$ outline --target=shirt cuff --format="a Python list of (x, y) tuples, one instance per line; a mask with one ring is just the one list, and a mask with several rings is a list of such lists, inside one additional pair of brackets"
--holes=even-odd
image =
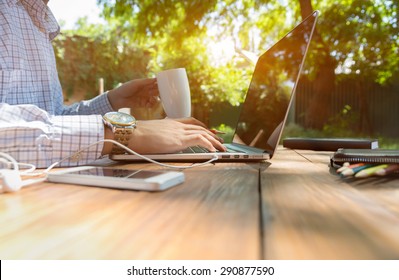
[(90, 105), (91, 111), (96, 113), (97, 114), (103, 115), (106, 113), (114, 110), (111, 105), (109, 101), (107, 92), (104, 93), (99, 95), (89, 101), (90, 103)]
[(51, 159), (58, 159), (60, 162), (59, 166), (64, 166), (85, 165), (101, 157), (103, 147), (104, 133), (104, 127), (101, 115), (88, 115), (84, 116), (78, 115), (72, 115), (70, 116), (56, 116), (52, 117), (53, 126)]

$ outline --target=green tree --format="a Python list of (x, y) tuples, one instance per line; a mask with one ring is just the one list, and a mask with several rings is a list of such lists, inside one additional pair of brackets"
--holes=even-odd
[(74, 94), (79, 96), (78, 99), (84, 98), (87, 99), (91, 98), (98, 94), (98, 81), (101, 77), (105, 80), (106, 88), (110, 89), (121, 83), (134, 78), (145, 77), (148, 75), (147, 67), (150, 60), (150, 55), (148, 51), (134, 45), (114, 34), (111, 29), (107, 29), (106, 26), (87, 24), (87, 19), (83, 18), (78, 21), (76, 30), (63, 31), (63, 34), (57, 37), (54, 42), (54, 46), (60, 78), (66, 99), (72, 98)]

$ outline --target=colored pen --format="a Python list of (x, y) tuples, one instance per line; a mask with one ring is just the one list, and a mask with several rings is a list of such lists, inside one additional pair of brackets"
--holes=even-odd
[(381, 164), (383, 165), (379, 165), (367, 168), (360, 171), (355, 174), (355, 177), (358, 178), (365, 178), (373, 175), (378, 171), (384, 169), (388, 167), (388, 164)]
[(341, 167), (337, 169), (337, 173), (340, 173), (348, 167), (350, 166), (350, 163), (349, 162), (345, 162)]
[(340, 173), (349, 168), (350, 169), (351, 169), (361, 166), (365, 165), (365, 163), (361, 163), (351, 164), (347, 162), (343, 164), (343, 166), (338, 169), (337, 168), (337, 173)]
[(376, 174), (374, 175), (383, 176), (399, 171), (399, 164), (389, 164), (388, 167), (378, 170), (374, 173)]
[(341, 176), (344, 177), (352, 176), (353, 175), (365, 169), (371, 168), (372, 167), (376, 165), (370, 164), (366, 164), (362, 163), (364, 164), (359, 164), (356, 166), (355, 166), (352, 168), (347, 167), (347, 169), (346, 169), (341, 172)]

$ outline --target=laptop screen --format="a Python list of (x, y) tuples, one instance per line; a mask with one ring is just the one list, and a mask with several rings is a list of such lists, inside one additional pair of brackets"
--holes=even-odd
[(317, 10), (303, 21), (284, 37), (262, 55), (258, 59), (246, 97), (242, 107), (233, 141), (234, 143), (243, 144), (261, 149), (267, 151), (272, 156), (278, 144), (288, 113), (289, 106), (293, 97), (306, 54), (313, 32), (318, 13)]

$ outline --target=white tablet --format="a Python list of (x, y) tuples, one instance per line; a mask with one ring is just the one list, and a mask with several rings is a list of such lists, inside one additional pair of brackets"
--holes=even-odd
[(120, 189), (151, 191), (162, 191), (184, 182), (184, 173), (180, 172), (159, 170), (134, 170), (105, 167), (84, 166), (84, 167), (67, 168), (63, 170), (52, 172), (48, 174), (47, 181), (51, 182), (73, 184), (100, 187)]

